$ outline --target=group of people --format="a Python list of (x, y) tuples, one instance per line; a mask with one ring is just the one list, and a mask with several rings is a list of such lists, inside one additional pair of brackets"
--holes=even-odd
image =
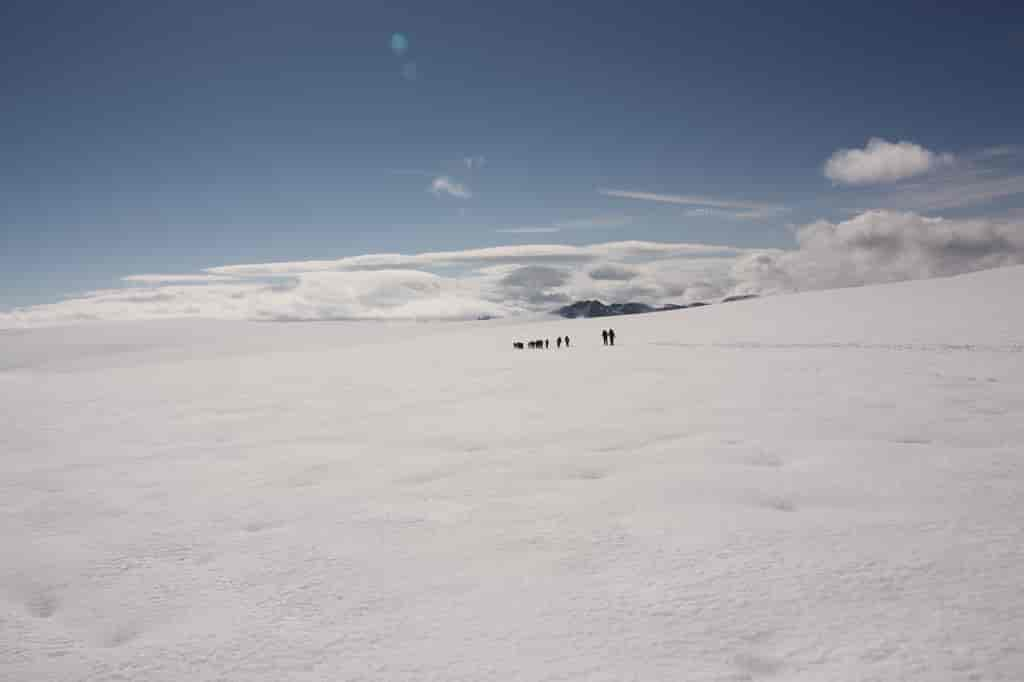
[[(541, 339), (525, 342), (517, 341), (512, 343), (514, 349), (548, 349), (550, 346), (550, 339)], [(608, 329), (601, 332), (603, 343), (606, 346), (610, 345), (615, 346), (615, 331), (612, 329)], [(570, 338), (567, 334), (564, 338), (560, 336), (556, 338), (556, 348), (560, 349), (563, 345), (567, 348), (570, 347)]]
[[(522, 349), (526, 348), (535, 349), (547, 349), (550, 345), (550, 339), (544, 339), (542, 340), (536, 340), (525, 342), (513, 342), (513, 349)], [(561, 348), (563, 344), (568, 348), (570, 345), (570, 340), (569, 336), (559, 337), (556, 340), (556, 348)]]

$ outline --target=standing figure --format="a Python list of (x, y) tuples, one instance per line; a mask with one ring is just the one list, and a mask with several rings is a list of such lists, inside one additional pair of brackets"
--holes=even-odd
[(603, 344), (607, 346), (608, 344), (609, 337), (608, 330), (602, 330), (602, 336)]
[(560, 349), (562, 345), (562, 338), (560, 335), (556, 340), (556, 348)]
[(549, 348), (549, 339), (545, 339), (544, 344), (544, 348), (547, 349)]
[(568, 348), (570, 345), (570, 339), (568, 335), (566, 335), (565, 338), (565, 346)]
[(614, 346), (615, 342), (615, 333), (613, 329), (609, 329), (608, 331), (608, 335), (609, 343), (610, 345)]

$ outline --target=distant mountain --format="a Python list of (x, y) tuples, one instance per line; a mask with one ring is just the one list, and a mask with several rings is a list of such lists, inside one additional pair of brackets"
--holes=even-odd
[(758, 294), (747, 294), (743, 295), (736, 295), (730, 296), (723, 298), (721, 302), (725, 303), (746, 300), (756, 298), (758, 297)]
[(589, 318), (646, 313), (674, 310), (707, 305), (703, 303), (683, 305), (670, 304), (658, 307), (636, 302), (605, 304), (598, 300), (586, 300), (575, 302), (552, 312), (566, 318)]

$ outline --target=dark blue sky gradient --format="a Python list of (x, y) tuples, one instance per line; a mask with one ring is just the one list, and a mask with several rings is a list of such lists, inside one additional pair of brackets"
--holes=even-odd
[[(122, 275), (144, 272), (186, 272), (221, 264), (334, 257), (370, 252), (438, 250), (545, 241), (579, 243), (629, 238), (783, 247), (792, 241), (787, 223), (836, 217), (843, 204), (821, 172), (821, 163), (837, 148), (860, 146), (871, 136), (911, 140), (928, 148), (957, 153), (1022, 142), (1024, 13), (1019, 3), (975, 3), (942, 9), (933, 3), (578, 3), (573, 6), (439, 2), (409, 4), (324, 2), (8, 2), (0, 10), (0, 308), (47, 300), (71, 292), (114, 285)], [(732, 198), (793, 206), (787, 217), (741, 222), (684, 216), (679, 207), (609, 198), (596, 193), (602, 187)], [(631, 225), (540, 235), (496, 233), (500, 229), (605, 215), (633, 215)], [(469, 201), (428, 193), (432, 175), (449, 175), (473, 189)], [(396, 30), (408, 36), (410, 49), (400, 58), (388, 46)], [(460, 163), (467, 155), (486, 157), (484, 169), (468, 170)], [(403, 78), (402, 63), (415, 61), (418, 78)]]

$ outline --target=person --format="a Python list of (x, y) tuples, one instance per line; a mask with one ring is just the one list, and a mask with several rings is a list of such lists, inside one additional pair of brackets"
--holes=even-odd
[(602, 337), (603, 343), (604, 345), (608, 345), (608, 339), (609, 335), (607, 330), (602, 330)]
[(565, 339), (565, 346), (568, 348), (570, 345), (570, 339), (568, 335), (566, 335), (564, 341)]
[(608, 336), (609, 344), (614, 347), (615, 339), (615, 333), (613, 329), (609, 329), (608, 332)]
[(562, 338), (560, 335), (556, 340), (556, 349), (560, 349), (562, 345)]
[(545, 339), (544, 344), (544, 348), (547, 349), (549, 348), (549, 339)]

